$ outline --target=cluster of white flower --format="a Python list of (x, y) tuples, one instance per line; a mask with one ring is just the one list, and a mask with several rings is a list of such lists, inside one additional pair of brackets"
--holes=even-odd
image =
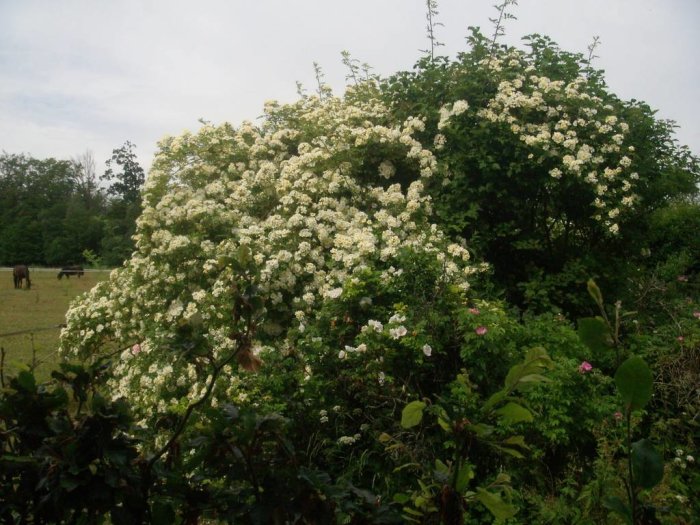
[[(499, 83), (497, 91), (486, 107), (478, 110), (475, 114), (488, 121), (504, 125), (532, 150), (528, 157), (542, 163), (554, 180), (559, 181), (568, 176), (576, 177), (590, 184), (597, 196), (593, 204), (596, 210), (593, 216), (615, 234), (619, 229), (616, 219), (620, 212), (634, 205), (637, 199), (633, 191), (634, 181), (639, 178), (631, 169), (633, 162), (629, 156), (635, 148), (623, 146), (630, 127), (612, 113), (613, 107), (604, 103), (603, 99), (591, 93), (587, 78), (580, 76), (570, 82), (554, 81), (544, 76), (534, 74), (535, 70), (523, 52), (514, 50), (504, 59), (486, 60), (482, 65), (491, 69), (495, 75), (502, 71), (506, 62), (512, 75)], [(449, 105), (441, 108), (438, 130), (450, 125), (450, 117), (456, 114), (457, 101), (451, 109)]]
[[(437, 126), (439, 130), (443, 129), (447, 124), (448, 126), (449, 121), (452, 116), (457, 116), (465, 112), (469, 107), (467, 101), (463, 100), (456, 100), (453, 104), (449, 105), (445, 105), (440, 108), (439, 111), (440, 118)], [(444, 140), (439, 141), (444, 144)], [(436, 138), (436, 144), (438, 142)]]
[(360, 438), (361, 440), (361, 434), (358, 433), (352, 436), (342, 436), (338, 438), (337, 443), (340, 445), (344, 445), (346, 446), (351, 445), (358, 441)]
[[(143, 211), (137, 223), (136, 251), (126, 265), (71, 306), (62, 335), (62, 352), (84, 358), (102, 350), (107, 342), (125, 349), (138, 342), (145, 351), (136, 354), (125, 352), (110, 384), (115, 397), (126, 396), (144, 408), (182, 406), (182, 389), (190, 400), (202, 394), (211, 371), (204, 358), (185, 357), (172, 346), (180, 327), (194, 326), (208, 356), (216, 359), (234, 352), (237, 343), (231, 336), (231, 310), (238, 293), (239, 273), (232, 264), (246, 248), (257, 270), (256, 286), (266, 308), (265, 321), (255, 332), (260, 344), (282, 351), (288, 329), (308, 327), (318, 306), (325, 301), (343, 300), (343, 284), (371, 267), (380, 269), (384, 278), (391, 279), (403, 272), (394, 260), (401, 249), (411, 249), (443, 261), (447, 279), (466, 290), (473, 268), (467, 265), (468, 251), (448, 243), (441, 231), (429, 222), (432, 207), (419, 179), (406, 188), (392, 182), (397, 166), (428, 178), (437, 168), (435, 157), (413, 135), (425, 127), (422, 119), (410, 119), (397, 127), (389, 127), (388, 110), (377, 101), (352, 102), (348, 99), (307, 97), (292, 105), (266, 104), (267, 117), (261, 128), (245, 122), (241, 127), (205, 125), (198, 133), (164, 139), (144, 188)], [(215, 391), (246, 398), (235, 379), (237, 371), (230, 367), (218, 378), (222, 386)], [(385, 152), (387, 157), (376, 164), (376, 181), (365, 181), (367, 158), (376, 158), (376, 152)], [(407, 333), (394, 319), (392, 337), (399, 338)], [(338, 354), (363, 353), (365, 346), (343, 348)], [(453, 104), (453, 115), (465, 110), (467, 105)], [(380, 332), (384, 327), (377, 321), (370, 328)]]
[(682, 469), (686, 469), (688, 465), (695, 463), (695, 458), (691, 454), (687, 454), (683, 449), (676, 449), (675, 456), (673, 460), (674, 464), (678, 466)]

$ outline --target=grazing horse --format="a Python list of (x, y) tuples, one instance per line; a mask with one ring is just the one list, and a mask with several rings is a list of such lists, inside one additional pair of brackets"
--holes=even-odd
[(72, 275), (76, 275), (80, 277), (84, 275), (84, 271), (83, 267), (79, 265), (73, 266), (67, 266), (62, 268), (56, 277), (60, 280), (65, 275), (68, 279)]
[(29, 273), (29, 268), (25, 265), (16, 265), (13, 269), (13, 273), (14, 289), (21, 289), (23, 285), (23, 282), (26, 278), (26, 288), (30, 290), (31, 284)]

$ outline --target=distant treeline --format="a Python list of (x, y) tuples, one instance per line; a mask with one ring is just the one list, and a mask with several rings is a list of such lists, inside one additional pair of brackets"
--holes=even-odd
[(135, 229), (135, 222), (140, 210), (139, 193), (144, 180), (144, 170), (137, 164), (133, 144), (127, 141), (122, 147), (114, 150), (104, 173), (98, 175), (92, 154), (88, 152), (71, 160), (39, 159), (23, 154), (10, 154), (3, 152), (0, 156), (0, 266), (19, 264), (62, 266), (68, 264), (86, 263), (113, 266), (121, 264), (130, 254), (133, 248), (132, 236)]

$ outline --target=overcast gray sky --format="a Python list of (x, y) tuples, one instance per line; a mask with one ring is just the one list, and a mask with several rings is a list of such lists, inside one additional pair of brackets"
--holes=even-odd
[[(252, 120), (261, 114), (264, 100), (294, 101), (297, 80), (313, 91), (315, 83), (312, 62), (320, 62), (329, 84), (342, 93), (345, 73), (339, 53), (347, 49), (354, 57), (373, 66), (374, 72), (385, 76), (402, 69), (410, 69), (425, 47), (425, 0), (155, 0), (0, 0), (0, 151), (69, 159), (91, 149), (101, 173), (112, 150), (129, 140), (136, 144), (140, 162), (148, 169), (159, 138), (197, 128), (200, 117), (213, 122)], [(521, 0), (513, 12), (519, 19), (508, 22), (505, 42), (515, 44), (527, 33), (547, 34), (564, 49), (583, 53), (595, 34), (601, 38), (596, 65), (606, 70), (609, 87), (622, 98), (643, 100), (680, 125), (678, 139), (700, 155), (700, 106), (698, 102), (700, 34), (700, 0)], [(450, 56), (466, 48), (467, 26), (475, 25), (489, 33), (496, 0), (439, 0), (439, 39), (447, 45), (440, 50)]]

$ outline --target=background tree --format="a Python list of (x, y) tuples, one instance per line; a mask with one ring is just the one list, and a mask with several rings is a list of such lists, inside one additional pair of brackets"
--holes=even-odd
[(87, 209), (91, 209), (102, 205), (104, 200), (102, 190), (99, 186), (99, 180), (97, 174), (94, 156), (90, 150), (86, 150), (84, 153), (72, 159), (74, 174), (74, 178), (76, 185), (76, 191), (82, 199)]
[[(109, 265), (119, 265), (132, 251), (131, 237), (135, 221), (140, 209), (138, 202), (138, 189), (143, 180), (143, 171), (136, 161), (132, 151), (133, 145), (128, 144), (116, 151), (109, 164), (108, 174), (116, 179), (111, 188), (111, 199), (100, 186), (93, 155), (89, 151), (68, 161), (52, 159), (37, 159), (27, 155), (1, 154), (0, 159), (0, 265), (11, 265), (19, 263), (56, 266), (84, 262), (82, 254), (84, 250), (90, 250), (101, 258), (103, 250), (108, 255), (102, 259)], [(112, 169), (112, 165), (123, 169)]]
[(107, 193), (109, 197), (105, 219), (105, 234), (102, 239), (100, 251), (104, 263), (108, 265), (119, 265), (130, 256), (134, 248), (132, 237), (135, 231), (135, 221), (141, 211), (140, 198), (140, 191), (145, 179), (145, 174), (143, 169), (138, 163), (135, 151), (135, 145), (128, 140), (121, 147), (113, 150), (112, 156), (106, 163), (107, 169), (101, 179), (110, 183)]
[(0, 158), (0, 260), (7, 265), (22, 262), (29, 264), (46, 264), (46, 258), (43, 248), (59, 233), (58, 226), (66, 205), (73, 191), (72, 171), (70, 162), (53, 159), (40, 160), (24, 155), (3, 154)]
[(139, 165), (135, 151), (135, 145), (127, 140), (121, 147), (113, 150), (112, 157), (106, 161), (107, 169), (105, 173), (101, 178), (110, 183), (107, 191), (109, 195), (122, 200), (128, 203), (134, 203), (138, 202), (140, 195), (140, 190), (145, 180), (145, 174), (143, 168)]

